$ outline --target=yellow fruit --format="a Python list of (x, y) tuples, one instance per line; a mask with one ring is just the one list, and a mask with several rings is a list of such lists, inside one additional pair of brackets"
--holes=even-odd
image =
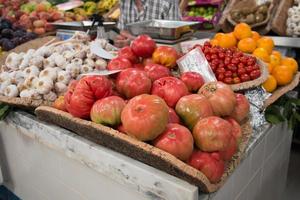
[(219, 41), (216, 39), (211, 39), (210, 42), (212, 46), (219, 46)]
[(278, 85), (280, 85), (280, 86), (288, 84), (292, 81), (293, 77), (293, 72), (288, 66), (282, 65), (278, 65), (280, 66), (277, 66), (273, 69), (272, 74), (276, 80)]
[(256, 48), (256, 43), (254, 39), (250, 38), (246, 38), (241, 40), (238, 42), (238, 50), (239, 48), (242, 52), (247, 53), (252, 53)]
[(252, 33), (251, 28), (248, 24), (244, 23), (240, 23), (236, 25), (234, 29), (233, 33), (237, 39), (242, 40), (240, 39), (248, 38), (252, 37)]
[(257, 42), (257, 47), (263, 48), (266, 49), (269, 54), (271, 54), (274, 47), (274, 41), (269, 37), (264, 37), (260, 38)]
[(292, 58), (288, 57), (284, 58), (281, 60), (281, 65), (283, 65), (287, 66), (291, 69), (293, 73), (297, 73), (298, 69), (298, 64), (296, 60)]
[(268, 92), (273, 92), (277, 87), (277, 82), (275, 78), (273, 77), (275, 76), (269, 75), (267, 80), (262, 84), (263, 88)]
[(233, 34), (232, 33), (229, 33), (222, 35), (219, 40), (219, 46), (220, 46), (224, 48), (228, 48), (235, 47), (237, 42), (237, 41)]
[(281, 61), (278, 57), (279, 56), (273, 55), (271, 53), (270, 58), (270, 63), (275, 66), (280, 65)]
[(279, 51), (273, 50), (271, 54), (272, 55), (273, 55), (279, 58), (280, 62), (282, 58), (282, 57), (281, 53)]
[(269, 62), (270, 60), (270, 56), (267, 51), (263, 48), (258, 48), (254, 50), (253, 55), (262, 60), (265, 62)]
[(271, 74), (274, 68), (274, 67), (275, 66), (270, 63), (266, 63), (268, 68), (269, 73)]
[(216, 35), (215, 33), (214, 39), (219, 40), (220, 40), (220, 38), (225, 34), (223, 33), (217, 33)]
[(255, 31), (252, 31), (252, 40), (253, 38), (256, 42), (259, 38), (260, 40), (260, 36), (261, 37), (259, 33)]

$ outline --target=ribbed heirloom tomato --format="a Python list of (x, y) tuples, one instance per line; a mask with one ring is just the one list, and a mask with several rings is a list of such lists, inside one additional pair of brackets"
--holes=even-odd
[(148, 77), (153, 81), (157, 80), (158, 79), (163, 77), (167, 77), (171, 75), (170, 70), (167, 68), (161, 65), (157, 64), (147, 64), (144, 68), (145, 71)]
[(204, 85), (205, 82), (203, 78), (200, 73), (194, 72), (185, 72), (181, 74), (180, 79), (185, 83), (188, 88), (189, 91), (192, 92), (197, 92), (200, 87)]
[(242, 94), (235, 94), (236, 102), (236, 107), (235, 105), (233, 112), (229, 115), (233, 118), (240, 123), (247, 118), (250, 110), (250, 105), (246, 97)]
[(169, 107), (169, 121), (167, 122), (171, 123), (175, 123), (180, 124), (180, 119), (178, 115), (176, 113), (174, 109)]
[(118, 57), (122, 58), (126, 58), (127, 59), (133, 64), (138, 63), (139, 60), (137, 56), (133, 53), (132, 49), (128, 46), (126, 47), (124, 47), (118, 51)]
[(124, 108), (121, 114), (121, 119), (125, 133), (141, 141), (149, 141), (154, 139), (162, 133), (165, 129), (168, 123), (168, 119), (169, 115), (168, 107), (164, 101), (164, 100), (159, 97), (155, 95), (142, 94), (131, 99), (128, 103)]
[(156, 48), (156, 44), (154, 40), (150, 37), (147, 35), (139, 35), (131, 44), (131, 48), (134, 54), (140, 57), (144, 58), (148, 58), (152, 56), (152, 54)]
[(107, 69), (110, 70), (120, 70), (128, 68), (131, 68), (132, 67), (132, 63), (126, 58), (122, 57), (118, 57), (113, 59), (108, 63)]
[(192, 135), (190, 131), (185, 127), (181, 125), (173, 123), (169, 124), (168, 124), (164, 132), (160, 135), (153, 141), (153, 145), (158, 148), (163, 150), (173, 155), (179, 159), (183, 161), (185, 161), (189, 158), (193, 151), (193, 147), (194, 143)]
[(172, 68), (176, 66), (176, 61), (178, 58), (179, 57), (177, 52), (174, 48), (167, 46), (159, 46), (154, 52), (152, 56), (152, 58), (155, 63), (163, 65), (169, 68)]

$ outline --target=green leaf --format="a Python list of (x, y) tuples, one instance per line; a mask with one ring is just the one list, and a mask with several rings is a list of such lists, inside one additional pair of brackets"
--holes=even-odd
[(296, 112), (295, 111), (293, 115), (298, 121), (299, 123), (300, 121), (300, 114)]
[(288, 127), (289, 129), (293, 129), (294, 125), (295, 125), (294, 121), (295, 121), (294, 115), (292, 115), (288, 122)]
[(265, 115), (267, 121), (272, 124), (277, 124), (282, 122), (286, 120), (285, 119), (276, 115), (268, 114)]
[(293, 106), (291, 102), (290, 104), (289, 100), (288, 103), (287, 101), (284, 107), (283, 114), (283, 116), (287, 119), (289, 119), (292, 115), (293, 110)]
[(290, 99), (289, 101), (293, 104), (297, 106), (300, 106), (300, 99)]
[(2, 120), (6, 117), (10, 110), (10, 107), (7, 105), (6, 105), (0, 109), (0, 120)]

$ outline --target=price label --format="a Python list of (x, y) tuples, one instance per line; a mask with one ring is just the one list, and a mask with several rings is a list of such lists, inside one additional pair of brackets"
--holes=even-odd
[(177, 63), (179, 67), (180, 73), (189, 72), (187, 71), (197, 72), (201, 74), (206, 82), (208, 82), (217, 81), (217, 80), (206, 59), (203, 53), (200, 48), (195, 48), (182, 57), (177, 61)]

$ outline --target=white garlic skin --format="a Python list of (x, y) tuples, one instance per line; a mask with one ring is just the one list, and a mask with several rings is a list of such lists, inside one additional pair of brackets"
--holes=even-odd
[(23, 74), (24, 73), (26, 77), (31, 76), (38, 76), (40, 72), (39, 68), (37, 66), (31, 65), (33, 66), (28, 67), (23, 70)]
[(55, 89), (56, 93), (61, 94), (65, 93), (67, 91), (68, 87), (67, 85), (61, 82), (56, 82), (54, 88), (55, 86)]
[(55, 64), (59, 67), (63, 69), (65, 69), (66, 63), (67, 65), (67, 60), (62, 56), (64, 55), (57, 54), (54, 58)]
[(18, 71), (11, 72), (9, 75), (10, 78), (12, 83), (15, 84), (17, 84), (21, 82), (24, 82), (25, 78), (25, 73), (24, 75), (23, 71), (18, 70)]
[(89, 58), (87, 58), (85, 59), (83, 64), (85, 64), (93, 68), (95, 67), (95, 63), (93, 59)]
[(28, 89), (33, 88), (34, 88), (38, 80), (39, 79), (35, 76), (27, 76), (29, 77), (25, 78), (24, 83), (23, 82), (24, 87)]
[(93, 70), (93, 68), (88, 65), (81, 65), (80, 69), (80, 73), (82, 74), (92, 72)]
[(59, 71), (57, 74), (57, 82), (59, 82), (63, 83), (67, 85), (70, 81), (72, 77), (71, 76), (70, 72), (69, 72), (62, 70), (63, 71)]
[(4, 72), (0, 73), (0, 83), (10, 80), (9, 81), (11, 80), (10, 75), (10, 73), (8, 72)]
[(35, 87), (38, 93), (41, 94), (46, 94), (50, 92), (52, 90), (53, 86), (53, 80), (47, 77), (41, 77), (43, 78), (39, 78), (35, 85)]
[(52, 68), (56, 66), (54, 59), (54, 58), (50, 56), (50, 57), (47, 58), (43, 60), (43, 64), (44, 68)]
[(103, 59), (100, 58), (96, 60), (95, 64), (95, 68), (98, 70), (102, 70), (106, 69), (107, 65), (107, 62)]
[(52, 102), (56, 100), (57, 99), (57, 95), (53, 92), (51, 91), (48, 93), (43, 95), (43, 99), (47, 101), (52, 101)]
[(46, 68), (40, 72), (39, 77), (40, 78), (48, 78), (52, 80), (53, 81), (55, 81), (57, 77), (57, 69), (55, 68)]
[(63, 56), (67, 61), (71, 61), (73, 58), (75, 53), (73, 51), (69, 50), (63, 52)]
[(79, 58), (75, 58), (70, 62), (76, 65), (81, 66), (83, 64), (83, 60)]
[(66, 72), (68, 72), (71, 76), (72, 78), (76, 78), (80, 73), (80, 66), (77, 65), (73, 63), (71, 63), (67, 65), (66, 68)]
[(10, 70), (16, 70), (18, 69), (21, 62), (22, 62), (23, 58), (21, 54), (18, 54), (13, 52), (9, 54), (6, 59), (5, 62), (6, 67)]
[(34, 89), (26, 89), (20, 92), (20, 97), (23, 98), (28, 98), (36, 100), (40, 100), (42, 97), (42, 96), (38, 94), (38, 92)]
[(11, 81), (9, 80), (7, 80), (3, 82), (0, 84), (0, 94), (3, 94), (6, 87), (10, 85), (11, 85)]
[(29, 63), (30, 67), (32, 65), (39, 67), (37, 68), (42, 68), (43, 66), (44, 57), (43, 57), (39, 55), (37, 56), (36, 56), (31, 59), (30, 59)]
[(16, 97), (20, 94), (19, 93), (18, 89), (16, 85), (10, 85), (5, 88), (3, 94), (4, 92), (4, 96), (11, 97)]

